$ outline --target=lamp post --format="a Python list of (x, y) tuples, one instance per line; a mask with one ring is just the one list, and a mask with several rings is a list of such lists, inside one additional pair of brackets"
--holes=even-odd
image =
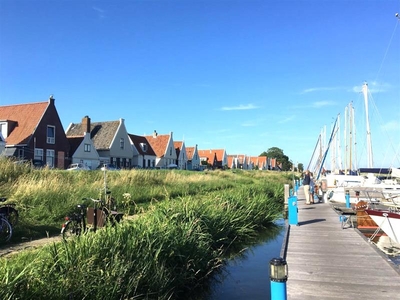
[(286, 284), (288, 277), (288, 267), (286, 261), (282, 258), (273, 258), (270, 262), (270, 282), (271, 300), (287, 300), (287, 291)]

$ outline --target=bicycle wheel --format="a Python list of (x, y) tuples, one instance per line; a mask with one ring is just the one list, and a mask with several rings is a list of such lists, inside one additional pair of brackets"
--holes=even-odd
[(12, 226), (15, 227), (18, 222), (19, 215), (17, 210), (16, 209), (12, 207), (8, 207), (7, 212), (7, 216), (6, 214), (7, 219)]
[(82, 230), (80, 223), (74, 222), (67, 222), (63, 227), (61, 233), (62, 233), (63, 239), (67, 239), (73, 237), (73, 236), (77, 236), (81, 234)]
[(18, 223), (18, 219), (19, 215), (17, 210), (14, 207), (10, 206), (4, 206), (0, 208), (0, 214), (3, 214), (7, 219), (12, 226), (14, 226)]
[(9, 241), (11, 239), (12, 233), (12, 227), (10, 223), (8, 222), (6, 218), (2, 217), (0, 219), (0, 243), (4, 243)]

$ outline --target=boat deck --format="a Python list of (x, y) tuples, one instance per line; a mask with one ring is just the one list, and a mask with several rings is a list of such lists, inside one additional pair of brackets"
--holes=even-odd
[(333, 209), (330, 203), (321, 203), (306, 205), (302, 187), (297, 191), (298, 201), (298, 216), (299, 226), (289, 225), (287, 236), (282, 253), (287, 262), (289, 273), (287, 284), (287, 295), (289, 300), (299, 299), (303, 300), (312, 299), (400, 299), (400, 269), (378, 249), (365, 238), (356, 228), (342, 228), (337, 211)]

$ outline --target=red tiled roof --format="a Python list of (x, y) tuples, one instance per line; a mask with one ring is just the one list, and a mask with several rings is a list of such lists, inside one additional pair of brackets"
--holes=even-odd
[(36, 127), (39, 123), (49, 104), (47, 100), (46, 102), (41, 102), (28, 104), (24, 104), (5, 106), (0, 106), (0, 121), (12, 121), (17, 122), (16, 126), (14, 129), (6, 139), (6, 144), (11, 145), (26, 144), (34, 132)]
[(193, 158), (193, 156), (195, 151), (195, 147), (186, 147), (186, 151), (187, 157), (188, 160), (192, 160)]
[(150, 136), (145, 136), (146, 139), (153, 149), (157, 157), (163, 157), (167, 149), (167, 147), (170, 137), (170, 135), (155, 135), (157, 136), (152, 135)]
[(183, 142), (181, 141), (177, 141), (175, 142), (174, 140), (174, 147), (176, 151), (177, 157), (179, 157), (181, 149), (183, 145)]

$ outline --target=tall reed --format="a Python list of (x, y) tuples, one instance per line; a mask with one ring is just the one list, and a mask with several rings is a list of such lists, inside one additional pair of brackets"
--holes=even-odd
[[(237, 253), (242, 248), (244, 243), (249, 242), (257, 236), (259, 230), (273, 226), (273, 221), (280, 217), (283, 209), (283, 187), (276, 183), (254, 182), (250, 184), (238, 184), (226, 189), (221, 189), (201, 194), (170, 198), (150, 204), (146, 212), (134, 220), (126, 221), (112, 228), (105, 228), (69, 241), (50, 245), (43, 248), (0, 260), (0, 295), (2, 299), (66, 299), (189, 299), (192, 288), (205, 283), (222, 265), (227, 254)], [(228, 175), (230, 182), (234, 176)], [(178, 175), (175, 181), (182, 180)]]

